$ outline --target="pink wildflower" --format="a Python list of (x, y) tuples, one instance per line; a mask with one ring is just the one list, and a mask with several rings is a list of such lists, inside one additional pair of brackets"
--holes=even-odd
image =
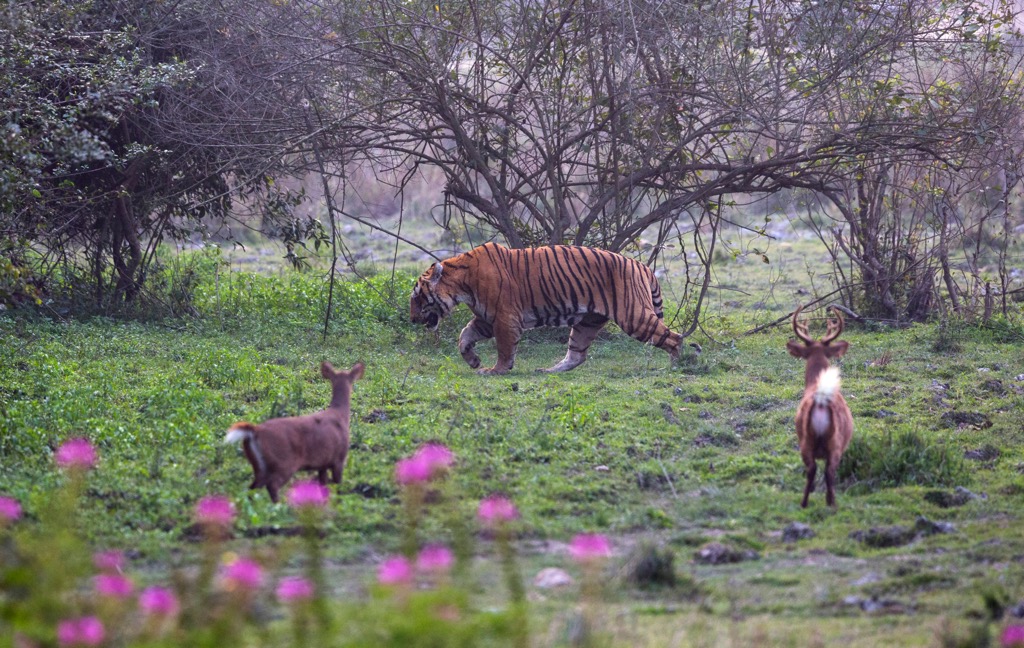
[(611, 546), (606, 536), (599, 534), (580, 534), (574, 537), (569, 547), (569, 551), (572, 558), (578, 562), (585, 563), (601, 559), (607, 558), (611, 556)]
[(427, 545), (422, 549), (417, 557), (416, 566), (419, 571), (430, 573), (444, 573), (450, 570), (453, 563), (453, 556), (450, 550), (446, 547), (442, 545)]
[(20, 518), (22, 513), (22, 509), (20, 503), (16, 500), (10, 497), (0, 496), (0, 526), (8, 522), (12, 522)]
[(61, 647), (84, 646), (97, 646), (103, 641), (105, 634), (104, 628), (100, 620), (93, 616), (60, 621), (57, 631), (58, 642)]
[(170, 590), (166, 588), (157, 586), (152, 586), (143, 590), (139, 597), (139, 606), (146, 616), (159, 617), (170, 617), (176, 615), (180, 609), (180, 604), (175, 594)]
[(395, 472), (396, 481), (402, 485), (424, 482), (430, 479), (431, 475), (431, 468), (422, 457), (415, 455), (409, 458), (400, 460), (396, 463)]
[(59, 467), (71, 469), (80, 468), (88, 469), (94, 467), (97, 461), (97, 455), (95, 449), (89, 441), (83, 438), (74, 438), (64, 442), (57, 450), (55, 454), (55, 460)]
[(127, 577), (120, 574), (105, 573), (97, 575), (94, 579), (94, 587), (97, 593), (106, 597), (120, 599), (125, 599), (131, 596), (134, 588), (133, 582)]
[(1005, 627), (1000, 637), (1000, 646), (1003, 648), (1024, 648), (1024, 626), (1018, 625), (1010, 625)]
[(228, 498), (220, 496), (207, 496), (199, 500), (194, 509), (195, 519), (201, 524), (205, 526), (228, 528), (232, 525), (235, 514), (235, 507)]
[(123, 571), (124, 563), (124, 555), (118, 551), (105, 551), (103, 552), (98, 552), (93, 555), (93, 564), (99, 570), (105, 572), (119, 572)]
[(378, 582), (383, 585), (398, 585), (407, 584), (411, 582), (413, 575), (412, 567), (407, 559), (403, 557), (393, 557), (384, 561), (380, 566), (378, 570)]
[(323, 508), (327, 503), (329, 495), (329, 488), (314, 481), (300, 481), (295, 483), (288, 493), (287, 498), (288, 503), (294, 508), (298, 509), (311, 508)]
[(478, 509), (478, 518), (488, 526), (496, 526), (516, 519), (519, 515), (518, 511), (513, 503), (507, 498), (497, 495), (493, 495), (480, 502)]
[(244, 558), (239, 558), (225, 566), (221, 572), (222, 581), (226, 589), (246, 591), (259, 588), (263, 580), (263, 574), (262, 567), (254, 561)]
[(277, 599), (284, 603), (294, 603), (307, 600), (313, 597), (314, 589), (312, 583), (307, 579), (300, 577), (289, 577), (281, 580), (276, 590)]
[(429, 443), (424, 445), (414, 454), (414, 458), (417, 458), (425, 464), (430, 473), (431, 478), (446, 471), (454, 464), (454, 456), (450, 450), (444, 445), (437, 443)]

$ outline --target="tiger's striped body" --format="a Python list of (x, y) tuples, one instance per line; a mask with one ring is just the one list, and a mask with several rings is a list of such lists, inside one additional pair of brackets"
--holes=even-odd
[(509, 249), (494, 243), (488, 243), (433, 265), (418, 280), (410, 299), (410, 319), (434, 329), (458, 303), (465, 303), (475, 315), (460, 334), (459, 345), (460, 354), (472, 368), (480, 368), (480, 360), (474, 350), (476, 342), (495, 337), (498, 354), (497, 364), (489, 369), (480, 369), (480, 373), (505, 373), (513, 367), (517, 345), (523, 330), (545, 326), (572, 326), (567, 354), (563, 360), (544, 372), (567, 371), (583, 363), (589, 347), (603, 326), (611, 319), (630, 336), (664, 349), (676, 362), (683, 337), (664, 326), (660, 286), (652, 271), (641, 263), (614, 253), (593, 248), (570, 246), (553, 246), (529, 249)]

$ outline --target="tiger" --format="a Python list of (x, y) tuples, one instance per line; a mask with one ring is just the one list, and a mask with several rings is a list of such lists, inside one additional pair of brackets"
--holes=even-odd
[[(590, 247), (558, 245), (513, 250), (491, 242), (431, 265), (417, 280), (410, 298), (410, 320), (433, 330), (459, 304), (466, 304), (474, 314), (459, 336), (458, 350), (467, 364), (481, 374), (505, 374), (513, 368), (518, 344), (523, 330), (541, 327), (571, 326), (566, 356), (554, 366), (539, 371), (550, 373), (570, 371), (585, 362), (589, 347), (610, 318), (629, 336), (668, 351), (673, 366), (678, 360), (684, 336), (670, 330), (663, 322), (663, 306), (660, 285), (650, 268), (630, 258), (605, 250)], [(494, 337), (498, 356), (494, 367), (480, 369), (481, 361), (474, 349), (477, 342)], [(690, 344), (699, 353), (700, 345)]]

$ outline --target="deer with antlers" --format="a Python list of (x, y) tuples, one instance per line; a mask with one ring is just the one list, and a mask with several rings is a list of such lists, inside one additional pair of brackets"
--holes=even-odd
[(803, 396), (798, 406), (795, 421), (801, 456), (806, 468), (806, 484), (801, 507), (807, 507), (810, 494), (814, 491), (818, 459), (825, 459), (826, 503), (835, 508), (835, 481), (837, 466), (852, 437), (853, 425), (851, 412), (840, 391), (840, 373), (838, 368), (831, 366), (830, 360), (842, 356), (848, 349), (848, 341), (835, 341), (842, 331), (844, 323), (841, 312), (833, 308), (838, 319), (828, 319), (826, 335), (817, 341), (809, 335), (806, 321), (798, 319), (803, 306), (794, 311), (792, 322), (795, 334), (800, 341), (787, 341), (787, 349), (792, 356), (806, 360), (805, 385)]

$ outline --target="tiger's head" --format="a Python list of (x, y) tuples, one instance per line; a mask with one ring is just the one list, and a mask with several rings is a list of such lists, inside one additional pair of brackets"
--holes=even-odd
[(410, 318), (413, 323), (424, 324), (429, 330), (436, 330), (442, 318), (447, 316), (458, 302), (455, 296), (450, 293), (446, 284), (443, 280), (444, 267), (442, 262), (437, 262), (419, 277), (410, 297)]

